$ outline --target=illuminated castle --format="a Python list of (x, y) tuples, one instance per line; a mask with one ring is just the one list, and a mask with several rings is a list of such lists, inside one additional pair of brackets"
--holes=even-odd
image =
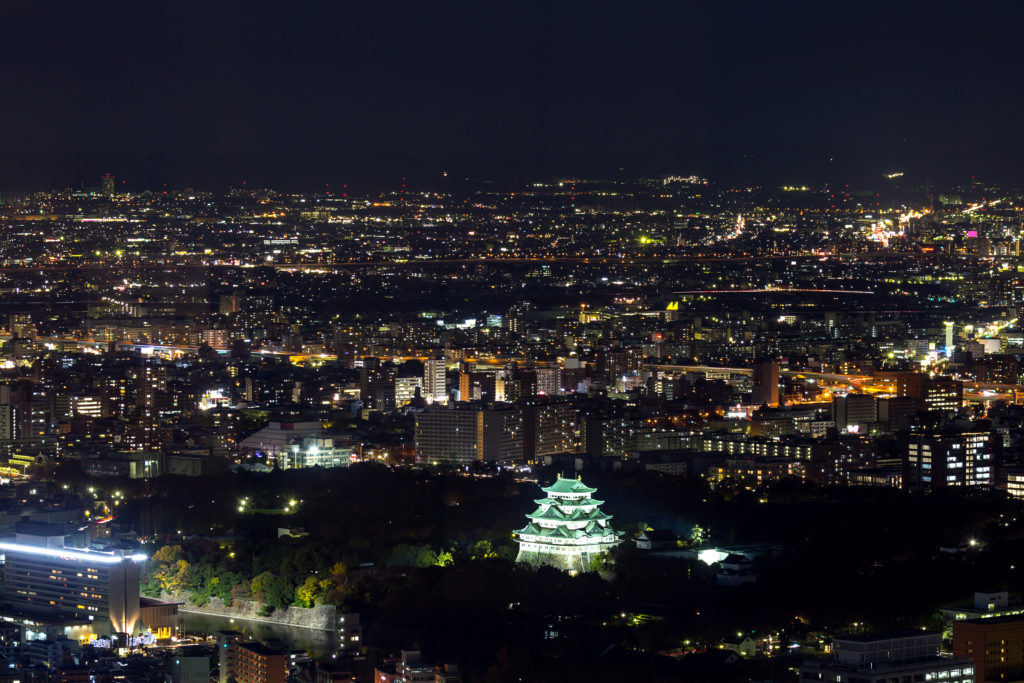
[(559, 477), (551, 486), (542, 489), (547, 497), (535, 500), (538, 509), (527, 516), (529, 521), (525, 527), (515, 532), (520, 548), (517, 561), (537, 566), (546, 565), (569, 571), (589, 571), (594, 568), (593, 561), (602, 556), (619, 543), (623, 532), (616, 531), (608, 525), (611, 517), (598, 508), (604, 501), (591, 498), (596, 489), (587, 486), (578, 479), (567, 479)]

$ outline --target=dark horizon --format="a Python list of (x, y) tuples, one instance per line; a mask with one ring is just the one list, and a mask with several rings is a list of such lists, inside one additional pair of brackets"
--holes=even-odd
[(0, 48), (6, 106), (0, 113), (0, 188), (30, 190), (95, 184), (104, 172), (116, 174), (128, 188), (266, 186), (289, 190), (364, 184), (399, 187), (402, 178), (485, 178), (512, 185), (559, 176), (631, 177), (694, 173), (725, 184), (847, 183), (868, 187), (886, 172), (903, 171), (910, 182), (940, 185), (980, 180), (1009, 184), (1024, 180), (1018, 161), (1024, 142), (1017, 118), (1024, 102), (1014, 32), (1024, 18), (1023, 5), (861, 5), (853, 9), (809, 5), (721, 7), (706, 4), (652, 3), (637, 7), (592, 3), (552, 7), (536, 2), (511, 7), (395, 5), (383, 7), (318, 6), (297, 9), (269, 3), (142, 5), (120, 3), (41, 10), (35, 3), (15, 2), (8, 7), (9, 26), (18, 27)]
[[(805, 185), (812, 188), (846, 186), (855, 191), (876, 191), (890, 189), (892, 183), (886, 179), (884, 172), (813, 174), (808, 172), (786, 175), (754, 172), (717, 176), (689, 168), (676, 169), (664, 168), (643, 169), (590, 167), (584, 172), (567, 168), (560, 172), (535, 173), (525, 168), (517, 172), (506, 166), (502, 172), (484, 172), (490, 169), (479, 166), (446, 165), (428, 169), (405, 164), (406, 172), (388, 168), (368, 167), (347, 171), (322, 169), (296, 161), (288, 173), (238, 168), (236, 164), (226, 163), (212, 171), (209, 164), (202, 164), (194, 171), (169, 165), (147, 166), (133, 174), (129, 163), (89, 164), (79, 172), (68, 170), (77, 167), (67, 163), (60, 173), (41, 171), (36, 182), (0, 186), (1, 191), (35, 192), (68, 189), (99, 189), (103, 175), (108, 172), (115, 177), (117, 191), (136, 192), (190, 189), (215, 193), (243, 187), (297, 193), (384, 193), (398, 190), (452, 192), (489, 188), (500, 191), (515, 191), (531, 184), (573, 179), (592, 181), (627, 182), (648, 178), (696, 175), (719, 187), (755, 186), (769, 188), (791, 185)], [(903, 172), (899, 183), (902, 193), (976, 184), (1011, 188), (1023, 185), (1021, 180), (995, 178), (982, 175), (907, 171), (907, 166), (895, 166), (885, 172)], [(47, 175), (53, 179), (48, 182), (42, 179)]]

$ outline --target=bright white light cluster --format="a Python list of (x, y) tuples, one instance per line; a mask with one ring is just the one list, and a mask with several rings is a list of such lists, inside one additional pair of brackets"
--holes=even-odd
[(105, 564), (117, 564), (127, 559), (137, 562), (142, 562), (148, 559), (147, 555), (140, 553), (129, 555), (123, 557), (110, 553), (63, 548), (49, 548), (16, 543), (0, 543), (0, 550), (10, 552), (31, 554), (58, 559), (72, 559), (86, 561), (93, 561)]

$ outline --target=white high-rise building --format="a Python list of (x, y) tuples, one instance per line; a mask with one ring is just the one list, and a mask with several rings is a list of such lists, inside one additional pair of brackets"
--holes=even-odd
[(541, 367), (535, 369), (537, 381), (536, 388), (537, 395), (556, 396), (561, 393), (561, 370), (557, 367)]
[(423, 378), (417, 377), (399, 377), (395, 379), (395, 400), (396, 406), (400, 407), (405, 406), (412, 402), (418, 388), (423, 393)]
[(429, 359), (424, 362), (424, 373), (422, 394), (425, 400), (430, 403), (442, 403), (447, 402), (446, 373), (446, 365), (444, 359)]

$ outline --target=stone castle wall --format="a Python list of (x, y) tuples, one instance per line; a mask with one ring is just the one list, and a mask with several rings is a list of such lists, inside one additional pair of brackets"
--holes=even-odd
[(579, 553), (571, 555), (520, 550), (516, 562), (527, 564), (534, 567), (549, 566), (564, 571), (574, 571), (581, 572), (588, 571), (589, 562), (584, 561)]
[(257, 601), (245, 599), (234, 600), (231, 606), (226, 606), (221, 598), (211, 597), (206, 605), (199, 607), (192, 602), (188, 593), (170, 595), (165, 594), (162, 599), (184, 603), (181, 609), (213, 615), (235, 617), (272, 622), (300, 627), (330, 630), (335, 629), (336, 609), (333, 605), (322, 605), (311, 608), (292, 606), (282, 609), (277, 609), (268, 615), (261, 615), (263, 604)]

